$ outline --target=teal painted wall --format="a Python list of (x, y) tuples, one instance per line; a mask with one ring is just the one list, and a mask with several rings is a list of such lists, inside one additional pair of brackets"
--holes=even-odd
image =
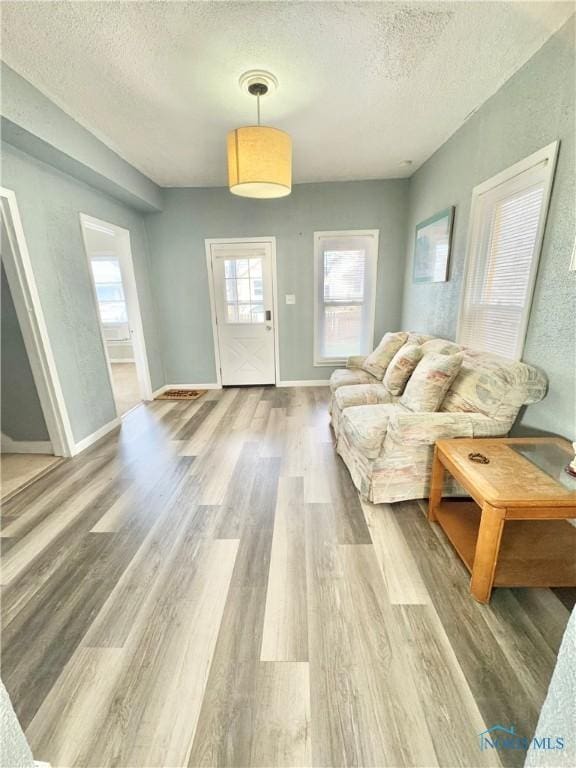
[[(375, 181), (295, 185), (289, 197), (269, 202), (236, 198), (225, 188), (199, 189), (170, 189), (165, 191), (163, 212), (147, 216), (151, 255), (150, 268), (159, 314), (159, 330), (167, 384), (207, 383), (216, 381), (204, 238), (224, 237), (276, 236), (278, 271), (280, 380), (327, 379), (333, 368), (313, 366), (313, 232), (317, 230), (380, 229), (375, 338), (399, 326), (408, 182), (404, 180)], [(285, 305), (284, 295), (296, 294), (296, 305)]]
[(1, 425), (3, 433), (16, 441), (49, 441), (49, 436), (16, 312), (3, 265), (0, 274), (1, 290), (0, 303), (1, 313), (0, 326), (1, 348)]
[[(451, 339), (455, 338), (472, 190), (476, 185), (553, 141), (560, 138), (560, 151), (524, 353), (524, 361), (540, 366), (549, 376), (550, 390), (545, 400), (526, 409), (517, 428), (519, 432), (541, 430), (576, 438), (575, 400), (576, 324), (576, 273), (568, 270), (575, 234), (575, 92), (574, 16), (570, 21), (556, 34), (411, 177), (407, 240), (407, 254), (403, 302), (402, 325)], [(415, 224), (451, 205), (456, 206), (450, 277), (449, 282), (424, 285), (411, 282)]]
[(0, 61), (0, 71), (2, 90), (1, 110), (2, 114), (2, 139), (37, 159), (51, 164), (128, 205), (147, 211), (159, 210), (162, 206), (162, 191), (156, 184), (110, 149), (33, 86), (4, 63)]
[(148, 277), (148, 241), (142, 214), (4, 143), (2, 149), (2, 185), (15, 191), (25, 235), (75, 440), (79, 441), (115, 418), (114, 406), (83, 243), (79, 218), (82, 212), (126, 228), (130, 231), (133, 257), (153, 388), (160, 387), (164, 382), (161, 357), (156, 331), (156, 313)]

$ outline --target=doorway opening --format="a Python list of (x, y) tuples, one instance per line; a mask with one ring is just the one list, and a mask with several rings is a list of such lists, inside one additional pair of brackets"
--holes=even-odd
[(257, 385), (275, 384), (278, 380), (278, 345), (275, 237), (261, 238), (209, 239), (205, 241), (211, 305), (217, 380), (221, 386)]
[(0, 222), (1, 226), (0, 275), (1, 342), (0, 346), (1, 400), (0, 496), (3, 503), (60, 463), (63, 457), (73, 454), (74, 442), (57, 374), (24, 235), (14, 192), (0, 187)]
[(102, 340), (117, 414), (123, 416), (146, 400), (152, 400), (152, 393), (130, 243), (129, 231), (123, 228), (84, 214), (80, 214), (84, 242), (99, 320)]
[(55, 455), (42, 408), (4, 265), (5, 250), (7, 243), (3, 236), (0, 276), (1, 336), (1, 422), (2, 426), (0, 463), (1, 481), (0, 499), (4, 502), (59, 463), (61, 459)]

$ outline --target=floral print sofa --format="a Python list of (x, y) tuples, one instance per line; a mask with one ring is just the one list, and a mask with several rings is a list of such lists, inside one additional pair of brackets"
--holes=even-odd
[[(330, 414), (338, 452), (346, 464), (356, 487), (364, 498), (374, 503), (386, 503), (428, 497), (434, 445), (437, 439), (463, 437), (494, 437), (507, 435), (522, 406), (540, 401), (546, 395), (547, 379), (540, 370), (520, 362), (509, 361), (494, 355), (475, 351), (446, 340), (416, 334), (400, 333), (386, 336), (402, 336), (401, 348), (404, 344), (419, 345), (423, 361), (429, 355), (458, 355), (459, 371), (451, 383), (438, 408), (430, 412), (414, 411), (405, 395), (410, 384), (409, 378), (404, 395), (392, 394), (382, 379), (381, 372), (366, 365), (366, 357), (348, 358), (346, 369), (335, 370), (330, 380), (331, 394)], [(464, 490), (448, 479), (445, 490), (447, 495), (464, 495)]]

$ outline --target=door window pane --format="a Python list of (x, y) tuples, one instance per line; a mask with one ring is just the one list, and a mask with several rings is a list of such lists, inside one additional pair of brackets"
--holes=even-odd
[(247, 279), (239, 279), (236, 281), (237, 287), (237, 292), (238, 302), (250, 302), (250, 281)]
[(249, 264), (250, 274), (250, 278), (262, 278), (262, 258), (255, 258), (250, 260)]
[(237, 259), (236, 262), (236, 277), (241, 278), (249, 278), (249, 259)]
[(254, 258), (250, 259), (224, 259), (226, 316), (227, 322), (238, 323), (263, 323), (265, 319), (265, 312), (263, 302), (263, 277), (262, 258)]
[(225, 279), (226, 294), (226, 298), (227, 302), (237, 302), (238, 298), (236, 288), (236, 281), (233, 279)]
[(264, 306), (261, 304), (253, 304), (251, 309), (252, 321), (254, 323), (263, 323), (265, 319), (264, 310)]
[(250, 281), (251, 301), (263, 301), (263, 287), (261, 279), (252, 279), (251, 277)]
[(239, 322), (249, 323), (252, 321), (251, 314), (251, 310), (250, 305), (246, 304), (240, 304), (238, 306)]

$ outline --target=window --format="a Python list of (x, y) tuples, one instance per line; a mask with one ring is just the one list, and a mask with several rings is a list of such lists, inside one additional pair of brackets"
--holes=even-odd
[(371, 231), (315, 232), (315, 342), (314, 361), (316, 365), (329, 365), (341, 362), (351, 355), (366, 354), (371, 351), (373, 344), (376, 278), (378, 250), (378, 230)]
[(113, 257), (91, 259), (91, 265), (93, 273), (101, 320), (104, 325), (128, 323), (127, 309), (125, 299), (119, 260)]
[(263, 323), (265, 319), (263, 297), (262, 258), (232, 258), (224, 260), (226, 319), (228, 323)]
[(497, 354), (510, 359), (520, 359), (522, 355), (557, 152), (557, 141), (475, 188), (473, 192), (466, 268), (458, 328), (458, 342), (478, 350)]

